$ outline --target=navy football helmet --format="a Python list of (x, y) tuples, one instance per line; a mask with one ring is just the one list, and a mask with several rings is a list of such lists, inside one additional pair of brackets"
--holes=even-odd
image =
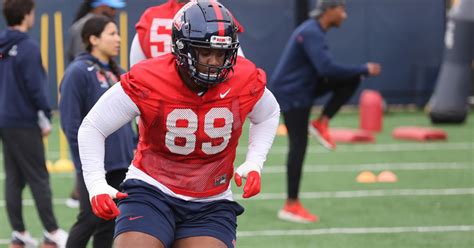
[[(213, 86), (226, 80), (235, 65), (236, 61), (239, 44), (237, 40), (237, 32), (238, 28), (234, 22), (232, 14), (220, 3), (212, 1), (192, 1), (185, 5), (174, 17), (172, 29), (172, 53), (175, 55), (178, 66), (185, 69), (198, 85), (208, 88)], [(219, 66), (204, 64), (200, 64), (198, 58), (198, 51), (200, 48), (209, 49), (219, 49), (225, 52), (223, 64)], [(200, 72), (197, 68), (198, 64), (202, 68), (206, 68), (207, 72)]]

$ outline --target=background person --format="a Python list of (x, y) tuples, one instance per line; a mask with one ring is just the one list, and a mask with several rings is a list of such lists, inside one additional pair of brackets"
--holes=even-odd
[(46, 94), (47, 80), (45, 71), (43, 67), (39, 46), (27, 33), (34, 26), (35, 12), (35, 4), (33, 0), (3, 0), (3, 13), (8, 27), (0, 33), (0, 140), (2, 141), (6, 179), (5, 184), (6, 209), (8, 218), (13, 231), (12, 236), (12, 245), (38, 246), (38, 242), (26, 230), (23, 218), (22, 193), (26, 185), (30, 187), (37, 210), (44, 228), (44, 236), (45, 242), (54, 244), (58, 247), (64, 247), (67, 237), (67, 232), (59, 228), (53, 212), (51, 191), (48, 172), (46, 168), (42, 132), (38, 123), (38, 112), (42, 112), (48, 123), (51, 118), (51, 113)]
[[(124, 8), (127, 4), (122, 0), (84, 0), (79, 9), (69, 30), (69, 35), (70, 39), (68, 44), (67, 55), (68, 62), (72, 62), (76, 56), (86, 51), (83, 42), (81, 34), (82, 29), (85, 23), (91, 18), (95, 16), (100, 15), (106, 16), (111, 18), (115, 18), (117, 12), (116, 9)], [(74, 188), (66, 202), (67, 207), (76, 208), (79, 206), (79, 187), (76, 179)]]
[[(84, 180), (82, 173), (77, 141), (77, 135), (79, 127), (85, 116), (97, 101), (111, 86), (117, 82), (121, 71), (113, 59), (118, 55), (120, 46), (120, 38), (116, 24), (110, 18), (103, 16), (94, 16), (87, 21), (82, 30), (83, 42), (87, 52), (79, 55), (69, 66), (66, 71), (60, 87), (61, 97), (59, 108), (61, 115), (61, 125), (69, 143), (73, 160), (76, 167), (76, 176), (79, 188), (80, 211), (77, 216), (77, 220), (71, 228), (67, 244), (68, 248), (79, 247), (86, 247), (89, 240), (93, 235), (93, 247), (102, 248), (112, 247), (113, 242), (114, 224), (113, 220), (108, 221), (100, 219), (93, 214)], [(108, 184), (117, 189), (124, 178), (128, 167), (133, 157), (133, 151), (135, 147), (134, 134), (130, 124), (122, 127), (107, 138), (105, 146), (105, 160), (106, 180)]]
[[(308, 140), (308, 128), (326, 148), (333, 150), (336, 146), (329, 134), (329, 121), (350, 98), (356, 91), (363, 76), (375, 76), (380, 74), (381, 68), (379, 64), (370, 62), (356, 66), (350, 66), (338, 64), (333, 60), (326, 37), (326, 32), (331, 28), (340, 26), (347, 16), (344, 5), (345, 0), (319, 0), (316, 4), (316, 8), (310, 12), (310, 18), (299, 26), (292, 34), (284, 50), (270, 82), (270, 88), (280, 104), (286, 126), (288, 130), (289, 148), (287, 163), (287, 187), (288, 197), (285, 205), (278, 215), (282, 219), (297, 222), (316, 222), (318, 217), (312, 214), (303, 207), (299, 201), (298, 197), (302, 168)], [(331, 93), (331, 97), (325, 105), (319, 118), (309, 123), (310, 112), (315, 98), (326, 94)]]
[(71, 62), (73, 61), (75, 57), (81, 53), (86, 52), (82, 42), (81, 31), (86, 21), (96, 15), (102, 15), (107, 16), (113, 19), (116, 15), (118, 9), (124, 8), (126, 5), (125, 1), (121, 0), (84, 0), (79, 9), (70, 28), (69, 32), (70, 38), (68, 45), (67, 53), (68, 61)]

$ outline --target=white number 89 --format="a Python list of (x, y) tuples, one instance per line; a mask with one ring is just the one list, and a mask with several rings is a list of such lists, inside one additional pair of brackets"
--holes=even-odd
[[(198, 129), (198, 116), (190, 109), (175, 109), (167, 115), (166, 124), (167, 130), (165, 141), (166, 146), (171, 152), (182, 155), (187, 155), (193, 152), (196, 147), (196, 136), (195, 134)], [(228, 144), (231, 136), (233, 119), (233, 114), (228, 108), (222, 107), (217, 108), (213, 108), (204, 116), (204, 133), (211, 138), (221, 138), (224, 140), (220, 144), (213, 146), (212, 142), (202, 142), (202, 151), (208, 155), (216, 154), (224, 150)], [(176, 138), (182, 138), (186, 141), (183, 147), (175, 144)], [(221, 127), (215, 127), (215, 123), (216, 119), (223, 119), (225, 124)], [(187, 127), (178, 127), (177, 123), (180, 120), (187, 121)]]

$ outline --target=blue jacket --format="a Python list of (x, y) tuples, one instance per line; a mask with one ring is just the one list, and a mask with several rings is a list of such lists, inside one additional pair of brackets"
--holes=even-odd
[[(107, 65), (103, 64), (94, 57), (87, 53), (83, 53), (76, 58), (67, 68), (60, 86), (61, 98), (59, 104), (61, 122), (61, 126), (68, 140), (73, 160), (77, 171), (80, 172), (82, 167), (79, 155), (77, 139), (78, 130), (84, 118), (98, 100), (111, 86), (107, 79), (114, 83), (118, 81), (113, 75)], [(105, 143), (105, 168), (108, 172), (114, 170), (128, 168), (133, 157), (133, 151), (136, 147), (135, 140), (135, 136), (131, 125), (125, 125), (108, 137)], [(105, 73), (100, 73), (101, 69)]]
[(330, 78), (342, 80), (347, 78), (352, 78), (359, 75), (368, 75), (368, 70), (366, 65), (354, 66), (347, 66), (335, 63), (331, 55), (326, 37), (326, 34), (316, 19), (312, 18), (300, 24), (292, 34), (287, 44), (270, 80), (269, 87), (278, 101), (283, 112), (287, 111), (293, 108), (298, 108), (312, 106), (314, 98), (315, 89), (320, 78)]
[(48, 118), (51, 119), (51, 110), (48, 101), (46, 90), (47, 84), (46, 73), (42, 65), (42, 61), (39, 47), (37, 43), (25, 33), (11, 29), (7, 29), (0, 32), (0, 128), (9, 128), (16, 127), (27, 128), (38, 127), (38, 111), (43, 110)]

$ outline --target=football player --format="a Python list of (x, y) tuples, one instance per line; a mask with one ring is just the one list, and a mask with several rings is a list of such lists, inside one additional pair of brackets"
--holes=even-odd
[[(130, 54), (130, 64), (131, 66), (145, 59), (153, 58), (171, 52), (171, 27), (174, 15), (190, 0), (169, 0), (166, 3), (149, 8), (145, 11), (136, 25), (136, 34), (133, 39)], [(243, 32), (243, 28), (234, 17), (234, 21), (238, 27), (238, 31), (239, 33)], [(239, 55), (243, 55), (243, 53), (239, 46)]]
[[(230, 184), (232, 175), (238, 187), (245, 181), (242, 198), (248, 198), (260, 193), (260, 174), (275, 135), (279, 119), (279, 106), (271, 92), (267, 90), (265, 73), (244, 57), (238, 56), (237, 27), (230, 12), (220, 3), (213, 1), (192, 1), (185, 5), (176, 16), (172, 24), (172, 53), (141, 62), (121, 77), (121, 81), (105, 93), (84, 119), (78, 134), (79, 147), (84, 177), (94, 213), (104, 219), (116, 218), (115, 247), (230, 247), (234, 247), (236, 240), (236, 218), (245, 210), (233, 199)], [(104, 141), (106, 137), (138, 115), (140, 138), (137, 150), (122, 187), (125, 192), (119, 192), (107, 184), (104, 175)], [(234, 162), (239, 138), (246, 118), (250, 120), (249, 145), (245, 162), (234, 171)], [(121, 199), (117, 208), (112, 198)]]

